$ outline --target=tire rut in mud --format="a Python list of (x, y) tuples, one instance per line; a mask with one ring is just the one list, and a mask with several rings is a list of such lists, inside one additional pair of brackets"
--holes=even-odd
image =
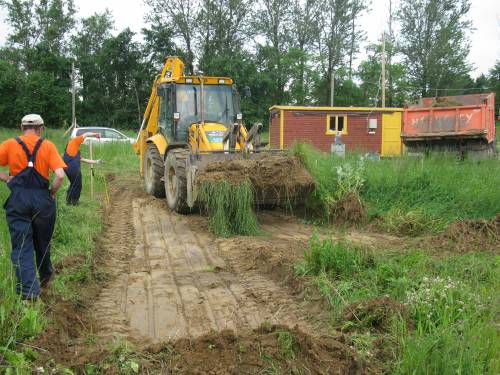
[[(216, 240), (206, 229), (196, 226), (197, 221), (169, 211), (165, 202), (138, 194), (136, 189), (123, 188), (114, 193), (114, 203), (110, 213), (103, 244), (106, 248), (112, 281), (104, 287), (95, 305), (95, 316), (100, 328), (100, 335), (104, 337), (125, 336), (133, 341), (156, 342), (199, 337), (212, 332), (219, 332), (229, 329), (236, 332), (256, 329), (264, 323), (296, 326), (305, 332), (314, 333), (315, 329), (309, 322), (309, 313), (288, 289), (265, 275), (252, 271), (250, 267), (232, 267), (231, 260), (221, 249), (234, 244), (231, 240)], [(292, 227), (288, 232), (285, 227), (283, 233), (292, 233), (296, 228)], [(301, 233), (300, 238), (307, 236)]]

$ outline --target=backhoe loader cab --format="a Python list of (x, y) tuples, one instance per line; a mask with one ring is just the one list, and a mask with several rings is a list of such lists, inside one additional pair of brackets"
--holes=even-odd
[[(180, 83), (174, 82), (162, 84), (158, 89), (159, 103), (159, 112), (158, 119), (159, 131), (174, 142), (188, 143), (191, 126), (203, 122), (205, 126), (207, 138), (213, 150), (223, 150), (222, 142), (225, 131), (239, 118), (239, 96), (230, 83), (204, 84), (202, 97), (202, 86), (197, 83)], [(227, 82), (227, 79), (221, 80), (221, 82)], [(187, 80), (192, 81), (193, 77)]]
[(260, 145), (259, 135), (262, 125), (257, 123), (248, 133), (243, 123), (240, 111), (239, 96), (233, 85), (232, 78), (225, 77), (184, 76), (184, 63), (177, 57), (168, 57), (160, 74), (156, 77), (134, 148), (140, 159), (140, 172), (144, 179), (146, 191), (156, 197), (166, 197), (170, 208), (178, 212), (189, 211), (195, 204), (197, 195), (196, 176), (211, 161), (221, 161), (238, 158), (257, 158), (255, 154)]

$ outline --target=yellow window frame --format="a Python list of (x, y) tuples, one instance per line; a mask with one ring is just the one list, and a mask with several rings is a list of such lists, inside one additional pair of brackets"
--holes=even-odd
[[(346, 135), (348, 134), (347, 121), (347, 116), (345, 115), (328, 115), (326, 121), (326, 135), (336, 135), (338, 130), (338, 118), (343, 118), (344, 126), (343, 124), (343, 129), (341, 133), (342, 135)], [(335, 123), (335, 130), (331, 130), (331, 120), (334, 119)]]

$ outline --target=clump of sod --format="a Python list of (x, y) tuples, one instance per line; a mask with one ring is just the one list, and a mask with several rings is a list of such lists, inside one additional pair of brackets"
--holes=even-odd
[(200, 185), (199, 194), (199, 198), (202, 207), (208, 215), (209, 226), (210, 230), (218, 236), (225, 237), (229, 237), (235, 235), (254, 235), (260, 232), (256, 216), (253, 210), (254, 200), (253, 190), (250, 181), (247, 179), (237, 184), (232, 184), (226, 181), (203, 181)]

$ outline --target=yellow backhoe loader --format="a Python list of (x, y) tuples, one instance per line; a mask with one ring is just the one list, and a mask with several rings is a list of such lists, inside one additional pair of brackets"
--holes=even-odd
[(258, 160), (267, 157), (271, 151), (262, 152), (260, 142), (261, 124), (255, 124), (248, 132), (243, 122), (238, 93), (230, 77), (184, 76), (184, 64), (179, 57), (168, 57), (160, 74), (156, 77), (134, 148), (136, 153), (140, 156), (140, 172), (144, 179), (145, 188), (148, 193), (159, 198), (166, 197), (169, 208), (177, 212), (185, 213), (195, 206), (197, 197), (197, 176), (212, 163), (212, 167), (233, 160)]

